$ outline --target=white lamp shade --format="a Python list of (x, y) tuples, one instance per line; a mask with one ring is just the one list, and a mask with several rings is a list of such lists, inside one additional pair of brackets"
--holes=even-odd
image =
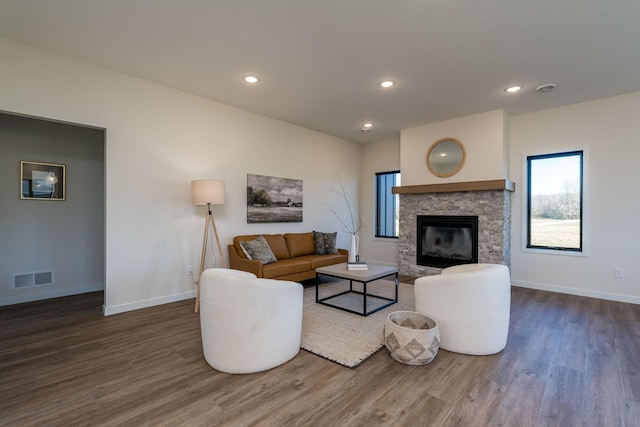
[(192, 203), (195, 205), (218, 204), (224, 204), (225, 200), (225, 183), (221, 180), (194, 180), (191, 182), (192, 198)]

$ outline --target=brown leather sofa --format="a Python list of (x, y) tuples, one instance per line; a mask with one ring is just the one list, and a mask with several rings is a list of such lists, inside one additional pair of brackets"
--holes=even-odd
[(308, 233), (262, 234), (277, 259), (277, 262), (263, 265), (260, 261), (248, 259), (240, 245), (240, 241), (252, 240), (261, 235), (241, 235), (233, 238), (233, 244), (228, 246), (230, 268), (250, 272), (261, 278), (277, 279), (295, 281), (301, 281), (315, 278), (315, 268), (346, 262), (348, 258), (348, 249), (338, 249), (339, 254), (315, 255), (314, 232)]

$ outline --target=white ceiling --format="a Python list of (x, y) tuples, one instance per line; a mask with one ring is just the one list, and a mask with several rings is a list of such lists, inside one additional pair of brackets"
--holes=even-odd
[[(517, 114), (640, 90), (640, 0), (202, 0), (0, 0), (0, 36), (146, 79), (281, 120), (357, 142), (368, 142), (397, 137), (401, 129), (499, 108)], [(502, 90), (512, 82), (525, 85), (520, 94), (507, 94)], [(240, 79), (248, 73), (261, 77), (259, 84), (250, 87)], [(536, 86), (555, 82), (558, 88), (546, 94), (536, 93)], [(385, 90), (376, 85), (385, 78), (398, 82), (395, 88)], [(376, 124), (368, 134), (360, 132), (361, 124), (367, 120)]]

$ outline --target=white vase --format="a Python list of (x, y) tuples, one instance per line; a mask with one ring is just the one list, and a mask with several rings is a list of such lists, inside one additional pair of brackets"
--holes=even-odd
[(359, 258), (358, 259), (359, 240), (359, 236), (353, 234), (351, 235), (350, 250), (349, 248), (348, 262), (356, 262)]

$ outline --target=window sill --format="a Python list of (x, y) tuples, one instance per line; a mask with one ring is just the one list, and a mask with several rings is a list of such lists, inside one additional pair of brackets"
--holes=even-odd
[(554, 255), (576, 257), (589, 257), (588, 253), (584, 249), (579, 252), (575, 251), (561, 250), (548, 249), (528, 248), (524, 247), (520, 250), (525, 253), (532, 253), (546, 255)]
[(373, 242), (374, 241), (387, 242), (394, 243), (398, 241), (400, 239), (397, 237), (385, 237), (376, 236), (372, 237)]

